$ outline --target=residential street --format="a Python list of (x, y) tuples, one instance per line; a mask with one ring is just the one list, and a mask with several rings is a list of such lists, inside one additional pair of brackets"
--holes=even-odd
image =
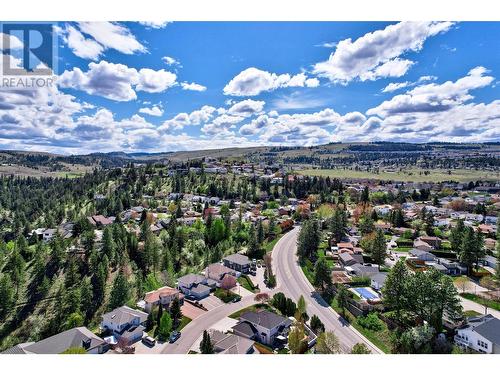
[(244, 297), (237, 303), (230, 303), (219, 306), (214, 309), (209, 311), (190, 322), (182, 331), (182, 336), (173, 344), (167, 344), (162, 353), (167, 354), (186, 354), (202, 334), (204, 330), (208, 329), (229, 315), (239, 310), (252, 305), (255, 304), (254, 295)]
[[(330, 307), (319, 296), (315, 295), (313, 287), (304, 276), (297, 262), (296, 251), (296, 244), (299, 228), (297, 227), (286, 234), (277, 242), (272, 254), (274, 271), (276, 275), (278, 286), (271, 291), (270, 295), (281, 291), (296, 301), (302, 294), (307, 301), (307, 311), (309, 316), (317, 315), (324, 324), (327, 330), (335, 332), (340, 341), (343, 352), (349, 352), (353, 345), (359, 342), (363, 342), (375, 353), (383, 353), (365, 338), (360, 333), (350, 326)], [(183, 329), (181, 338), (174, 344), (167, 344), (162, 353), (169, 354), (186, 354), (201, 335), (203, 331), (208, 329), (229, 315), (241, 309), (255, 304), (254, 295), (244, 296), (240, 302), (221, 305), (193, 320)]]
[(339, 338), (343, 352), (350, 352), (353, 345), (359, 342), (363, 342), (375, 353), (382, 353), (379, 349), (366, 339), (356, 330), (350, 326), (319, 296), (315, 293), (313, 287), (306, 278), (298, 264), (296, 253), (296, 247), (297, 238), (300, 228), (296, 227), (288, 233), (283, 236), (281, 240), (277, 243), (272, 253), (273, 265), (278, 283), (277, 288), (281, 290), (287, 296), (297, 301), (301, 294), (307, 301), (307, 312), (310, 316), (317, 315), (323, 323), (327, 331), (333, 331)]

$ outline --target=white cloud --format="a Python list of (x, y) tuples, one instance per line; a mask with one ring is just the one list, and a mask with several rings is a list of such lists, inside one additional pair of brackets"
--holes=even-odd
[(82, 90), (91, 95), (99, 95), (115, 101), (129, 101), (137, 98), (135, 90), (156, 93), (164, 91), (175, 84), (176, 75), (170, 72), (163, 70), (155, 71), (151, 69), (142, 69), (138, 71), (134, 68), (130, 68), (126, 65), (110, 63), (106, 61), (101, 61), (98, 63), (91, 62), (88, 66), (89, 68), (87, 72), (83, 72), (80, 68), (76, 67), (70, 71), (65, 71), (59, 78), (57, 82), (60, 87)]
[(337, 42), (322, 42), (324, 43), (316, 44), (315, 47), (316, 47), (333, 48), (337, 46)]
[(164, 56), (162, 59), (166, 64), (170, 66), (171, 65), (176, 65), (180, 66), (181, 65), (179, 61), (172, 57), (168, 56)]
[(144, 26), (148, 28), (158, 29), (162, 29), (166, 27), (172, 21), (140, 21), (139, 23)]
[(235, 127), (235, 125), (243, 121), (245, 117), (241, 116), (235, 116), (226, 114), (222, 114), (214, 119), (213, 121), (209, 123), (204, 125), (200, 130), (206, 134), (213, 135), (223, 133), (227, 134), (229, 129)]
[(182, 82), (181, 85), (182, 89), (185, 90), (195, 91), (202, 92), (206, 90), (207, 88), (204, 86), (200, 84), (194, 83)]
[(176, 130), (182, 130), (185, 126), (194, 125), (199, 125), (207, 122), (212, 119), (214, 114), (218, 110), (214, 107), (205, 105), (201, 108), (190, 113), (180, 113), (172, 118), (165, 121), (158, 129), (158, 130), (165, 132), (170, 132)]
[(114, 49), (125, 54), (133, 54), (137, 52), (146, 52), (147, 50), (136, 38), (130, 31), (128, 28), (120, 24), (111, 22), (82, 22), (78, 24), (82, 33), (90, 35), (93, 39), (106, 48)]
[(101, 55), (104, 50), (103, 46), (92, 39), (85, 38), (83, 34), (78, 30), (72, 26), (68, 26), (65, 31), (64, 38), (67, 44), (76, 56), (86, 59), (95, 60)]
[(432, 75), (427, 75), (425, 76), (421, 76), (418, 80), (418, 82), (420, 82), (433, 81), (437, 79), (437, 77)]
[(407, 87), (411, 83), (407, 81), (404, 82), (394, 83), (389, 83), (383, 90), (382, 88), (382, 92), (391, 92)]
[(251, 99), (247, 99), (234, 104), (227, 110), (228, 114), (233, 115), (247, 117), (253, 116), (253, 115), (262, 111), (264, 107), (265, 103), (264, 101), (256, 101)]
[(147, 114), (149, 115), (158, 117), (163, 115), (164, 112), (163, 109), (156, 105), (152, 107), (151, 108), (147, 107), (140, 108), (139, 111), (141, 113)]
[(385, 29), (368, 33), (353, 42), (350, 38), (339, 42), (335, 51), (330, 56), (328, 60), (315, 64), (313, 72), (322, 77), (327, 77), (331, 82), (346, 84), (354, 79), (367, 80), (374, 80), (385, 77), (399, 77), (405, 74), (413, 63), (411, 60), (397, 58), (408, 51), (419, 51), (427, 38), (447, 31), (452, 26), (452, 22), (402, 22), (397, 24), (387, 26)]
[(317, 87), (320, 82), (316, 79), (309, 79), (303, 72), (293, 76), (289, 74), (283, 74), (279, 75), (252, 67), (244, 70), (237, 75), (225, 86), (223, 91), (225, 95), (240, 96), (255, 96), (263, 92), (285, 87)]
[(461, 78), (454, 82), (450, 81), (440, 84), (432, 83), (416, 87), (404, 94), (394, 96), (389, 100), (384, 102), (378, 106), (367, 111), (367, 115), (377, 115), (383, 117), (401, 113), (424, 112), (434, 112), (447, 110), (454, 106), (461, 104), (473, 98), (468, 92), (472, 90), (487, 86), (494, 81), (494, 77), (485, 75), (488, 71), (483, 67), (477, 67), (469, 71), (468, 75)]
[(176, 74), (166, 71), (163, 69), (156, 71), (148, 68), (144, 68), (139, 70), (139, 81), (136, 87), (137, 90), (141, 91), (145, 91), (151, 93), (157, 93), (162, 92), (171, 87), (175, 85), (176, 81)]

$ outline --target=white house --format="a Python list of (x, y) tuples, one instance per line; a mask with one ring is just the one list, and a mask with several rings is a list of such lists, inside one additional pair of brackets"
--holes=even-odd
[(133, 309), (127, 306), (123, 306), (117, 308), (110, 312), (103, 315), (101, 323), (101, 329), (111, 331), (112, 335), (118, 339), (122, 337), (130, 344), (141, 339), (145, 328), (143, 324), (147, 321), (148, 313)]
[(473, 350), (477, 352), (492, 354), (500, 354), (500, 320), (489, 314), (487, 315), (482, 315), (477, 317), (469, 318), (466, 324), (456, 330), (456, 334), (454, 340), (457, 345), (463, 348)]

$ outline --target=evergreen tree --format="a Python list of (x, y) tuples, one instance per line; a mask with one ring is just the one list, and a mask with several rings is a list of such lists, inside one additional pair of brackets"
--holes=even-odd
[(172, 319), (168, 312), (163, 312), (161, 316), (159, 325), (158, 330), (158, 336), (161, 341), (167, 341), (169, 337), (172, 330)]
[(121, 270), (114, 280), (113, 285), (110, 296), (110, 309), (113, 309), (123, 305), (128, 301), (129, 297), (129, 284), (124, 274)]
[(409, 273), (407, 266), (405, 264), (404, 260), (399, 260), (392, 268), (389, 273), (383, 287), (382, 292), (384, 304), (389, 310), (395, 311), (396, 316), (396, 320), (401, 321), (402, 313), (408, 304), (407, 297), (407, 284)]
[(173, 326), (177, 328), (179, 325), (183, 316), (181, 309), (180, 302), (178, 298), (176, 296), (172, 302), (170, 308), (170, 314), (173, 320)]
[(8, 274), (0, 275), (0, 319), (4, 319), (10, 311), (14, 305), (14, 287), (11, 279)]
[(465, 229), (464, 221), (461, 219), (459, 219), (455, 227), (451, 229), (450, 237), (449, 238), (451, 246), (451, 248), (454, 252), (459, 253), (461, 250), (462, 242)]
[(345, 210), (338, 207), (334, 210), (334, 215), (330, 219), (330, 229), (336, 242), (341, 242), (346, 234), (347, 232), (347, 214)]
[(214, 349), (212, 344), (210, 336), (206, 330), (203, 333), (202, 342), (201, 340), (200, 346), (200, 350), (201, 354), (212, 354), (214, 353)]
[(381, 265), (385, 264), (385, 260), (387, 251), (387, 247), (383, 231), (381, 229), (377, 229), (374, 239), (371, 246), (371, 255), (373, 262), (379, 266), (379, 270)]
[(326, 260), (323, 256), (317, 260), (315, 265), (314, 272), (314, 278), (313, 285), (321, 290), (325, 290), (325, 287), (329, 287), (331, 285), (332, 281), (331, 277), (331, 273)]

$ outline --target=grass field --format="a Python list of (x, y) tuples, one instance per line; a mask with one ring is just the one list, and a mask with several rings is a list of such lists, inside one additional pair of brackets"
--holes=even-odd
[(439, 182), (452, 180), (461, 182), (481, 180), (487, 180), (498, 181), (500, 178), (500, 172), (481, 171), (460, 169), (450, 170), (449, 174), (447, 170), (425, 170), (426, 175), (422, 169), (409, 169), (399, 172), (392, 172), (382, 171), (379, 173), (364, 171), (359, 171), (339, 169), (308, 169), (297, 172), (303, 175), (316, 176), (328, 176), (332, 178), (359, 179), (390, 180), (409, 182)]

